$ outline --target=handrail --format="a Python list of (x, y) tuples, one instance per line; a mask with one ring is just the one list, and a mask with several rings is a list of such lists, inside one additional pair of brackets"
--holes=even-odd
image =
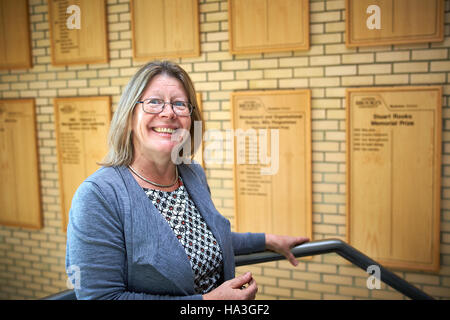
[[(398, 276), (353, 247), (341, 240), (337, 239), (324, 240), (308, 242), (295, 247), (291, 251), (295, 257), (302, 257), (330, 253), (334, 252), (362, 269), (366, 272), (368, 267), (374, 265), (379, 267), (380, 273), (380, 280), (411, 299), (420, 300), (433, 300), (433, 298), (403, 279)], [(255, 253), (235, 257), (236, 266), (240, 266), (259, 263), (274, 261), (285, 259), (284, 255), (268, 251)]]
[[(432, 300), (433, 298), (411, 284), (385, 268), (367, 256), (341, 240), (337, 239), (324, 240), (308, 242), (295, 247), (291, 251), (296, 258), (329, 253), (336, 253), (360, 268), (366, 271), (369, 266), (375, 265), (379, 267), (380, 273), (380, 280), (411, 299), (424, 300)], [(235, 256), (235, 263), (237, 267), (247, 265), (282, 260), (286, 258), (282, 255), (269, 251)], [(44, 298), (46, 300), (77, 300), (73, 290), (66, 290)]]

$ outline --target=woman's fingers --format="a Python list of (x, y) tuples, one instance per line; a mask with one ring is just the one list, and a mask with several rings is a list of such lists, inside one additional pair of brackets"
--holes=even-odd
[(249, 272), (246, 273), (231, 280), (232, 282), (230, 284), (233, 289), (237, 289), (240, 290), (235, 293), (240, 296), (238, 299), (252, 300), (255, 299), (256, 294), (258, 289), (257, 286), (256, 282), (253, 278), (251, 273)]
[(297, 244), (295, 245), (299, 245), (310, 241), (311, 240), (307, 237), (298, 237), (297, 240)]
[(235, 278), (231, 280), (230, 279), (230, 284), (231, 288), (236, 289), (241, 289), (244, 285), (248, 283), (252, 280), (252, 276), (250, 272), (248, 272)]
[(296, 246), (304, 243), (309, 241), (309, 238), (305, 237), (295, 237), (287, 249), (287, 250), (284, 255), (285, 255), (286, 259), (294, 266), (298, 266), (298, 262), (293, 254), (292, 255), (291, 249)]
[(293, 254), (290, 251), (285, 255), (287, 259), (293, 266), (297, 266), (298, 264), (298, 262)]
[(258, 289), (255, 281), (252, 277), (251, 273), (247, 271), (247, 273), (225, 282), (221, 285), (215, 289), (208, 293), (203, 295), (203, 299), (208, 300), (244, 300), (255, 299), (256, 294)]
[(245, 299), (249, 300), (253, 300), (255, 299), (258, 288), (255, 280), (252, 278), (248, 284), (248, 287), (242, 290), (243, 292), (244, 294), (245, 292), (246, 297)]

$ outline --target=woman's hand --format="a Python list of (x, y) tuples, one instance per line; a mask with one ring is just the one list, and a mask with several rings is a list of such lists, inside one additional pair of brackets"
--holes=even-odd
[(291, 252), (291, 249), (296, 246), (309, 241), (309, 238), (305, 237), (297, 237), (276, 235), (270, 234), (266, 234), (265, 238), (266, 242), (266, 247), (267, 249), (281, 254), (285, 256), (288, 261), (294, 266), (298, 266), (298, 262), (294, 256)]
[[(204, 300), (254, 300), (258, 289), (255, 281), (252, 277), (251, 273), (248, 272), (245, 274), (225, 282), (221, 285), (215, 289), (208, 293), (203, 295)], [(247, 283), (249, 286), (244, 287)]]

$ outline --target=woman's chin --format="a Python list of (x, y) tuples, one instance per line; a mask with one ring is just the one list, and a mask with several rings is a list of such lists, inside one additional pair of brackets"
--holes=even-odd
[(150, 138), (149, 136), (149, 141), (152, 141), (151, 146), (156, 150), (161, 153), (166, 153), (170, 156), (171, 152), (175, 147), (178, 151), (180, 149), (179, 145), (182, 140), (179, 136), (176, 140), (171, 134), (161, 134), (153, 132), (153, 133)]
[(169, 141), (164, 141), (157, 144), (153, 144), (150, 146), (148, 146), (146, 151), (151, 154), (157, 154), (160, 156), (166, 156), (164, 157), (170, 158), (173, 150), (175, 152), (180, 149), (176, 146), (179, 145), (175, 142)]

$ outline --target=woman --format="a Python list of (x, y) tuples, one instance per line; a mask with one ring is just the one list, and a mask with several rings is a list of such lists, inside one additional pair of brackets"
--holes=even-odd
[(82, 183), (73, 198), (67, 233), (66, 270), (79, 270), (79, 281), (75, 291), (78, 299), (254, 299), (258, 287), (249, 272), (235, 279), (234, 255), (269, 249), (284, 254), (293, 265), (297, 263), (289, 248), (309, 240), (303, 237), (293, 237), (256, 233), (231, 233), (229, 221), (219, 214), (213, 204), (204, 172), (198, 164), (187, 164), (175, 165), (170, 155), (179, 142), (173, 138), (178, 132), (190, 132), (193, 138), (193, 121), (201, 120), (193, 85), (187, 73), (179, 66), (168, 61), (148, 63), (137, 72), (126, 87), (112, 121), (109, 138), (109, 151), (100, 169)]

